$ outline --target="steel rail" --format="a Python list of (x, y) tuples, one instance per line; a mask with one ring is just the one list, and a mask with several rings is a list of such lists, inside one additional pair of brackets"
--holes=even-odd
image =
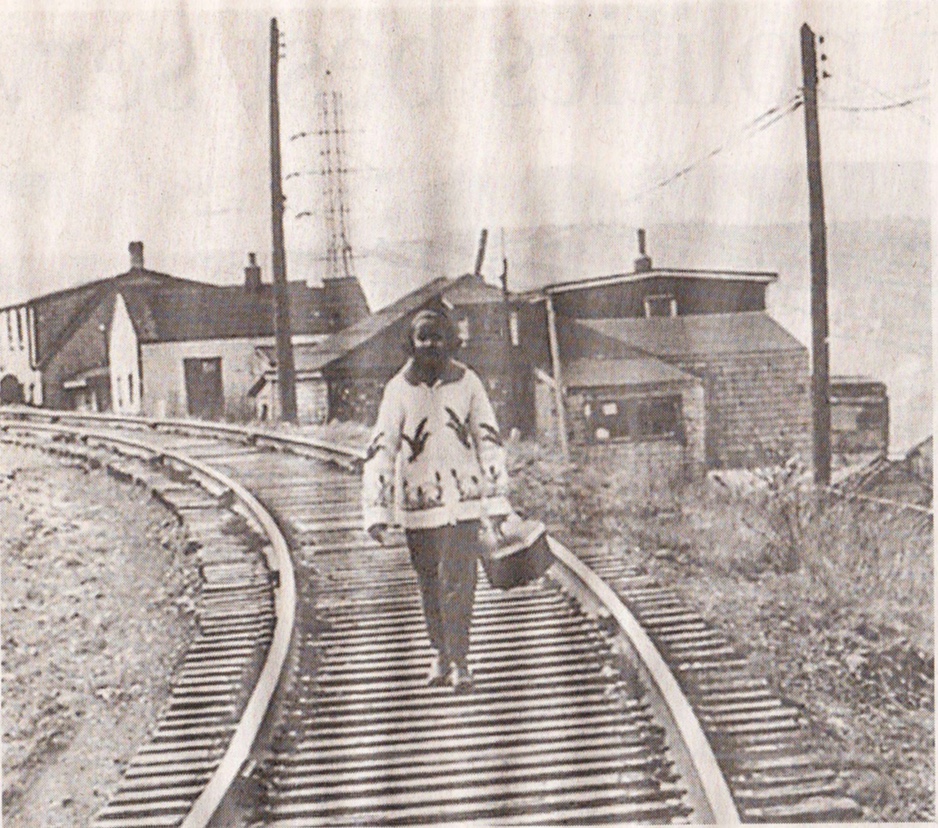
[[(548, 573), (600, 617), (614, 620), (650, 692), (654, 708), (663, 721), (672, 753), (686, 783), (696, 821), (723, 824), (740, 824), (741, 818), (723, 773), (692, 706), (654, 643), (612, 588), (558, 540), (549, 537), (549, 545), (556, 562)], [(73, 412), (48, 412), (19, 407), (8, 413), (28, 419), (47, 418), (55, 425), (62, 421), (89, 421), (117, 426), (125, 424), (148, 428), (218, 434), (250, 443), (262, 442), (294, 450), (323, 452), (346, 468), (355, 467), (364, 457), (363, 451), (306, 436), (282, 435), (260, 429), (188, 420), (158, 420), (141, 417)], [(187, 828), (206, 825), (247, 760), (285, 660), (290, 636), (278, 638), (276, 634), (261, 678), (265, 681), (265, 704), (255, 700), (256, 688), (223, 761), (182, 824)], [(153, 449), (146, 444), (90, 431), (87, 436), (129, 444), (178, 461), (219, 482), (245, 504), (265, 529), (272, 527), (279, 539), (276, 558), (285, 557), (286, 565), (278, 560), (276, 568), (283, 571), (277, 598), (283, 601), (285, 588), (290, 592), (291, 602), (277, 612), (277, 630), (281, 630), (281, 610), (292, 631), (296, 600), (294, 574), (287, 546), (272, 517), (244, 487), (205, 464), (177, 452)], [(266, 674), (275, 650), (279, 665), (276, 681)]]
[(278, 576), (273, 584), (275, 619), (270, 645), (262, 668), (226, 750), (213, 774), (181, 823), (182, 828), (205, 828), (248, 759), (283, 673), (294, 629), (297, 600), (294, 569), (287, 542), (272, 516), (248, 490), (233, 479), (202, 462), (176, 451), (155, 447), (141, 441), (106, 433), (52, 423), (29, 423), (28, 429), (53, 431), (72, 434), (85, 442), (93, 440), (132, 448), (160, 458), (166, 458), (191, 469), (233, 495), (269, 540), (270, 546), (263, 549), (270, 571)]
[(244, 425), (175, 418), (152, 418), (136, 415), (48, 410), (19, 405), (0, 406), (0, 414), (21, 418), (46, 420), (51, 423), (68, 422), (90, 422), (106, 425), (130, 424), (145, 429), (218, 434), (250, 444), (264, 444), (307, 452), (316, 452), (347, 468), (354, 468), (366, 458), (364, 450), (315, 437), (311, 435), (279, 433), (266, 429)]
[[(665, 723), (671, 749), (695, 809), (695, 821), (719, 824), (741, 824), (740, 815), (725, 778), (694, 710), (660, 652), (632, 613), (611, 588), (570, 550), (552, 536), (547, 540), (556, 563), (549, 573), (560, 578), (565, 588), (583, 601), (585, 589), (598, 603), (598, 614), (609, 613), (628, 642), (641, 676), (648, 687), (654, 708)], [(564, 569), (557, 573), (557, 565)]]

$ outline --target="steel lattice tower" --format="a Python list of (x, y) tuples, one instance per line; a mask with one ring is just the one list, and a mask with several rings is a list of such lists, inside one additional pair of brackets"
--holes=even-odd
[[(344, 138), (346, 133), (342, 120), (342, 93), (327, 88), (321, 95), (321, 128), (319, 132), (322, 147), (320, 153), (324, 211), (327, 242), (327, 273), (325, 278), (354, 278), (355, 274), (352, 249), (349, 237), (347, 218), (349, 210), (345, 200), (345, 174), (349, 171), (345, 166), (345, 155)], [(326, 77), (328, 86), (330, 74), (327, 70)]]

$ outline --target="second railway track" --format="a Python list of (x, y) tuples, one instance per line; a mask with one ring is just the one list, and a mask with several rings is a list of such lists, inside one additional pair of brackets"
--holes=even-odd
[(623, 561), (585, 551), (585, 557), (606, 583), (556, 543), (559, 562), (539, 583), (505, 593), (490, 589), (480, 575), (470, 658), (476, 677), (476, 692), (464, 696), (423, 685), (430, 649), (425, 639), (417, 588), (402, 542), (380, 549), (360, 529), (358, 477), (345, 469), (287, 451), (275, 452), (220, 433), (182, 434), (148, 429), (146, 440), (211, 465), (249, 489), (272, 513), (289, 538), (297, 573), (298, 607), (290, 663), (267, 750), (255, 758), (259, 795), (248, 819), (270, 826), (424, 823), (557, 824), (706, 821), (797, 821), (856, 819), (856, 805), (840, 795), (835, 772), (798, 748), (798, 712), (780, 702), (760, 678), (750, 675), (732, 646), (669, 591)]

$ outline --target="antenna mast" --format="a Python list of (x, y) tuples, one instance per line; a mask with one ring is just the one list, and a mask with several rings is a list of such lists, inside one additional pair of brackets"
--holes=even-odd
[[(324, 215), (326, 224), (328, 273), (326, 278), (355, 278), (353, 255), (346, 219), (349, 209), (345, 202), (345, 175), (348, 171), (344, 164), (344, 137), (346, 132), (343, 122), (341, 93), (328, 88), (321, 95), (321, 108), (322, 126), (319, 133), (322, 139), (321, 160), (321, 171), (323, 178)], [(326, 82), (328, 87), (332, 72), (326, 70)]]

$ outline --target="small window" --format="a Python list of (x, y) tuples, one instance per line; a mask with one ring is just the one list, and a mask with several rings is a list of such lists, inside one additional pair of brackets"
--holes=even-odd
[(31, 404), (35, 402), (35, 383), (30, 383), (28, 387), (28, 392), (27, 401)]
[(133, 375), (128, 373), (128, 399), (129, 405), (133, 405), (134, 401), (134, 390)]
[(18, 345), (20, 350), (23, 350), (24, 346), (24, 341), (23, 324), (21, 314), (22, 309), (17, 309), (16, 314), (16, 321)]
[(509, 318), (510, 339), (513, 346), (517, 346), (520, 344), (519, 325), (519, 319), (517, 311), (511, 311)]
[(117, 405), (118, 410), (123, 409), (122, 379), (119, 375), (116, 379)]
[(585, 403), (583, 409), (588, 439), (593, 442), (604, 442), (610, 440), (652, 440), (671, 437), (683, 440), (683, 423), (681, 399), (680, 395), (637, 398), (633, 397), (615, 400), (601, 399)]
[(657, 317), (673, 317), (677, 315), (677, 307), (675, 297), (669, 294), (646, 296), (644, 300), (645, 314), (646, 318)]
[(458, 320), (458, 334), (462, 344), (463, 345), (467, 344), (470, 336), (469, 327), (469, 322), (468, 318), (463, 318)]

